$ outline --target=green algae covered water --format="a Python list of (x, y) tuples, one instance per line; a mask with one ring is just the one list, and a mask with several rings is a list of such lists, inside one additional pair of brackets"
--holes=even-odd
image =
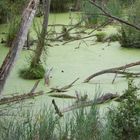
[[(64, 45), (63, 46), (63, 42), (53, 42), (51, 47), (48, 48), (48, 55), (46, 59), (46, 64), (43, 65), (50, 68), (53, 67), (52, 76), (50, 80), (50, 86), (48, 87), (44, 84), (44, 80), (42, 79), (36, 91), (42, 90), (46, 92), (50, 90), (51, 87), (61, 87), (70, 83), (79, 77), (80, 79), (75, 84), (72, 88), (70, 88), (66, 94), (71, 95), (75, 95), (75, 90), (80, 91), (84, 94), (84, 93), (88, 93), (88, 98), (92, 99), (95, 95), (95, 91), (100, 85), (100, 90), (104, 93), (108, 93), (108, 92), (121, 94), (123, 90), (127, 89), (127, 81), (125, 78), (117, 77), (113, 85), (112, 81), (114, 77), (114, 74), (107, 74), (96, 77), (88, 83), (83, 83), (84, 79), (96, 72), (105, 69), (118, 66), (124, 65), (132, 62), (139, 61), (140, 57), (140, 49), (133, 49), (121, 48), (119, 42), (113, 42), (108, 45), (108, 43), (95, 43), (95, 37), (89, 38), (84, 41), (80, 40), (71, 42)], [(30, 56), (32, 52), (28, 50), (23, 50), (21, 53), (19, 58), (7, 81), (4, 91), (3, 90), (4, 95), (13, 94), (13, 93), (20, 94), (25, 93), (30, 91), (34, 84), (36, 80), (25, 80), (20, 78), (18, 74), (20, 69), (26, 67), (29, 61)], [(51, 14), (49, 22), (51, 24), (72, 24), (79, 20), (76, 14), (72, 15), (67, 13), (63, 14)], [(49, 103), (52, 98), (45, 95), (34, 99), (36, 102), (36, 108), (39, 108), (40, 104)], [(9, 49), (0, 44), (0, 64), (1, 64)], [(117, 32), (116, 28), (109, 26), (104, 29), (107, 35), (110, 35)], [(66, 106), (71, 100), (60, 99), (56, 99), (57, 103), (61, 106)], [(4, 38), (5, 36), (2, 32), (7, 32), (7, 25), (0, 25), (0, 38)], [(131, 69), (134, 71), (139, 73), (140, 68), (138, 66)], [(34, 31), (31, 30), (32, 37), (36, 39)], [(61, 31), (61, 27), (55, 27), (57, 31)], [(138, 78), (134, 81), (139, 84), (140, 80)]]

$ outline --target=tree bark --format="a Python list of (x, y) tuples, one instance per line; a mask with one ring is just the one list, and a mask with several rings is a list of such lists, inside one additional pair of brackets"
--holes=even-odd
[(45, 38), (47, 33), (48, 21), (50, 9), (50, 6), (51, 0), (44, 0), (44, 18), (42, 28), (42, 30), (38, 39), (38, 43), (36, 48), (35, 53), (32, 59), (31, 66), (32, 67), (36, 67), (36, 64), (37, 66), (40, 62), (40, 60), (45, 44)]
[(17, 59), (17, 58), (23, 47), (26, 39), (27, 38), (27, 34), (30, 27), (33, 19), (35, 15), (36, 10), (38, 5), (39, 0), (30, 0), (30, 1), (28, 5), (23, 12), (21, 19), (20, 26), (20, 28), (12, 44), (12, 46), (7, 55), (0, 69), (0, 94), (1, 94), (4, 87), (6, 81)]

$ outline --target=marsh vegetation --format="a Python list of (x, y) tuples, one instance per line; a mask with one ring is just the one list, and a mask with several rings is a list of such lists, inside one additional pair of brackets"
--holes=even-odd
[(139, 19), (140, 15), (139, 9), (140, 5), (140, 0), (129, 0), (124, 1), (120, 0), (80, 0), (19, 0), (15, 1), (9, 0), (0, 0), (0, 62), (1, 66), (0, 71), (0, 139), (5, 140), (98, 140), (140, 140), (140, 107), (139, 90), (140, 62), (139, 58), (140, 54), (139, 50), (140, 44), (140, 23)]

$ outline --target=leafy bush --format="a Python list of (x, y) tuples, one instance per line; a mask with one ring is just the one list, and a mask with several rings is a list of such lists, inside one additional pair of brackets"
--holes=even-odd
[[(136, 28), (129, 27), (131, 26), (122, 25), (122, 35), (120, 39), (120, 43), (122, 46), (123, 47), (138, 48), (140, 48), (140, 31), (135, 29)], [(139, 25), (140, 21), (140, 11), (139, 9), (140, 5), (140, 1), (138, 0), (134, 3), (133, 4), (129, 9), (128, 14), (128, 21), (133, 24), (139, 26), (140, 24)]]
[(125, 91), (123, 96), (122, 97), (123, 100), (117, 108), (112, 111), (109, 112), (109, 116), (110, 130), (113, 136), (113, 140), (133, 140), (138, 140), (140, 137), (140, 107), (139, 102), (137, 98), (137, 88), (132, 81), (129, 81), (128, 85), (128, 89), (126, 90)]

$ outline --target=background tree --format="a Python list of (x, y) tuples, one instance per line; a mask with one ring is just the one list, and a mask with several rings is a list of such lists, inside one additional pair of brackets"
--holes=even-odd
[(47, 33), (48, 21), (50, 9), (50, 4), (51, 0), (44, 0), (44, 17), (42, 26), (42, 30), (38, 37), (38, 41), (35, 51), (31, 60), (31, 64), (30, 64), (29, 68), (24, 69), (20, 71), (20, 76), (26, 79), (39, 79), (43, 77), (44, 77), (45, 72), (45, 68), (44, 70), (41, 60), (41, 56), (45, 46), (45, 38)]

